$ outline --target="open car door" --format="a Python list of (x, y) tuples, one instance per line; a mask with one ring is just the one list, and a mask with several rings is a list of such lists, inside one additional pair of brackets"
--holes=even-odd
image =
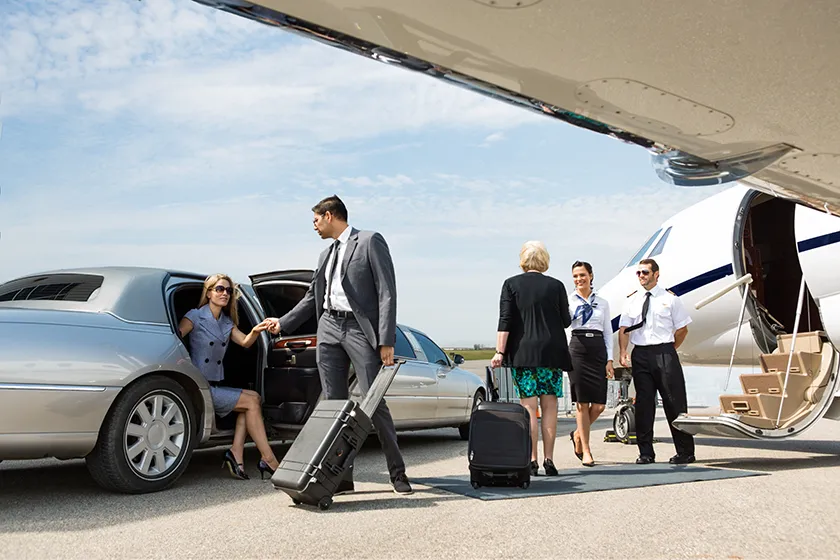
[[(267, 421), (275, 428), (299, 429), (311, 413), (320, 397), (321, 386), (316, 363), (316, 343), (317, 323), (314, 315), (293, 333), (283, 333), (272, 340), (262, 378), (263, 409)], [(304, 269), (263, 273), (250, 276), (253, 289), (268, 317), (281, 317), (296, 306), (306, 294), (313, 276), (313, 271)]]

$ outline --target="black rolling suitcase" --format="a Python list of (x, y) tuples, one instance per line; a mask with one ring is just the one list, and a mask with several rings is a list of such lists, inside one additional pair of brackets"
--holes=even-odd
[(531, 442), (529, 425), (530, 421), (528, 410), (518, 403), (482, 402), (472, 413), (470, 423), (470, 433), (468, 447), (468, 455), (471, 485), (476, 489), (482, 486), (517, 486), (527, 489), (530, 483)]
[(329, 509), (336, 489), (353, 463), (358, 451), (374, 428), (371, 417), (390, 386), (404, 360), (398, 360), (393, 367), (382, 367), (361, 404), (351, 400), (323, 400), (319, 402), (283, 459), (271, 479), (274, 487), (287, 493), (295, 504), (317, 505), (322, 510)]

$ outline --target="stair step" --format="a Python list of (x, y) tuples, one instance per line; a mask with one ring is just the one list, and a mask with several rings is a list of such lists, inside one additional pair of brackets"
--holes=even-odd
[[(795, 350), (801, 352), (820, 353), (822, 349), (821, 331), (813, 331), (815, 332), (797, 333), (795, 344)], [(793, 335), (791, 334), (786, 334), (777, 336), (777, 341), (779, 352), (783, 354), (789, 353)]]
[[(751, 395), (720, 395), (721, 413), (738, 414), (744, 416), (750, 424), (754, 420), (766, 420), (771, 425), (775, 423), (782, 400), (782, 396), (763, 394), (755, 394)], [(803, 405), (802, 398), (786, 398), (782, 407), (782, 422)]]
[[(821, 354), (810, 352), (802, 352), (798, 351), (793, 354), (790, 369), (790, 373), (805, 374), (812, 376), (816, 375), (820, 369), (822, 358)], [(785, 373), (790, 355), (785, 353), (777, 353), (773, 354), (760, 354), (760, 365), (764, 373)]]
[[(782, 372), (770, 373), (742, 374), (740, 378), (742, 389), (746, 395), (764, 394), (780, 396), (785, 385), (785, 374)], [(796, 373), (791, 373), (788, 377), (786, 393), (789, 398), (800, 399), (804, 399), (805, 391), (811, 384), (812, 378), (806, 374)]]

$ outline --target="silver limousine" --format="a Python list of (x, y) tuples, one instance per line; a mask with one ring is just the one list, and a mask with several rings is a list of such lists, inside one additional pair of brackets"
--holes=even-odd
[[(195, 448), (221, 445), (232, 441), (235, 414), (219, 419), (213, 412), (208, 383), (190, 361), (188, 343), (176, 335), (179, 319), (198, 303), (205, 275), (147, 268), (105, 267), (49, 272), (18, 278), (0, 285), (0, 460), (84, 457), (93, 479), (105, 489), (129, 493), (143, 493), (166, 489), (182, 475)], [(232, 344), (224, 359), (227, 385), (253, 389), (261, 394), (267, 429), (272, 440), (293, 439), (322, 395), (315, 359), (315, 318), (291, 336), (274, 338), (264, 332), (257, 344), (247, 350)], [(400, 324), (394, 354), (407, 360), (386, 395), (398, 430), (455, 427), (465, 439), (472, 408), (488, 393), (481, 377), (459, 368), (462, 356), (449, 357), (426, 334)], [(239, 302), (240, 329), (246, 332), (266, 316), (281, 316), (302, 298), (312, 278), (312, 271), (298, 270), (251, 276), (251, 284), (242, 284)], [(355, 382), (351, 381), (351, 396), (360, 397)]]

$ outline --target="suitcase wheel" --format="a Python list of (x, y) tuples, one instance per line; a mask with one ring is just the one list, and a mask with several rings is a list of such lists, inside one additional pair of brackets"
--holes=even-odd
[(525, 481), (521, 483), (520, 486), (523, 489), (527, 489), (530, 485), (530, 481)]
[(300, 505), (302, 502), (299, 500), (295, 498), (292, 499), (294, 505)]
[(474, 489), (477, 489), (481, 487), (481, 485), (477, 480), (473, 480), (472, 479), (471, 484)]
[(318, 506), (320, 510), (328, 510), (332, 503), (332, 499), (329, 497), (324, 497), (318, 502)]

